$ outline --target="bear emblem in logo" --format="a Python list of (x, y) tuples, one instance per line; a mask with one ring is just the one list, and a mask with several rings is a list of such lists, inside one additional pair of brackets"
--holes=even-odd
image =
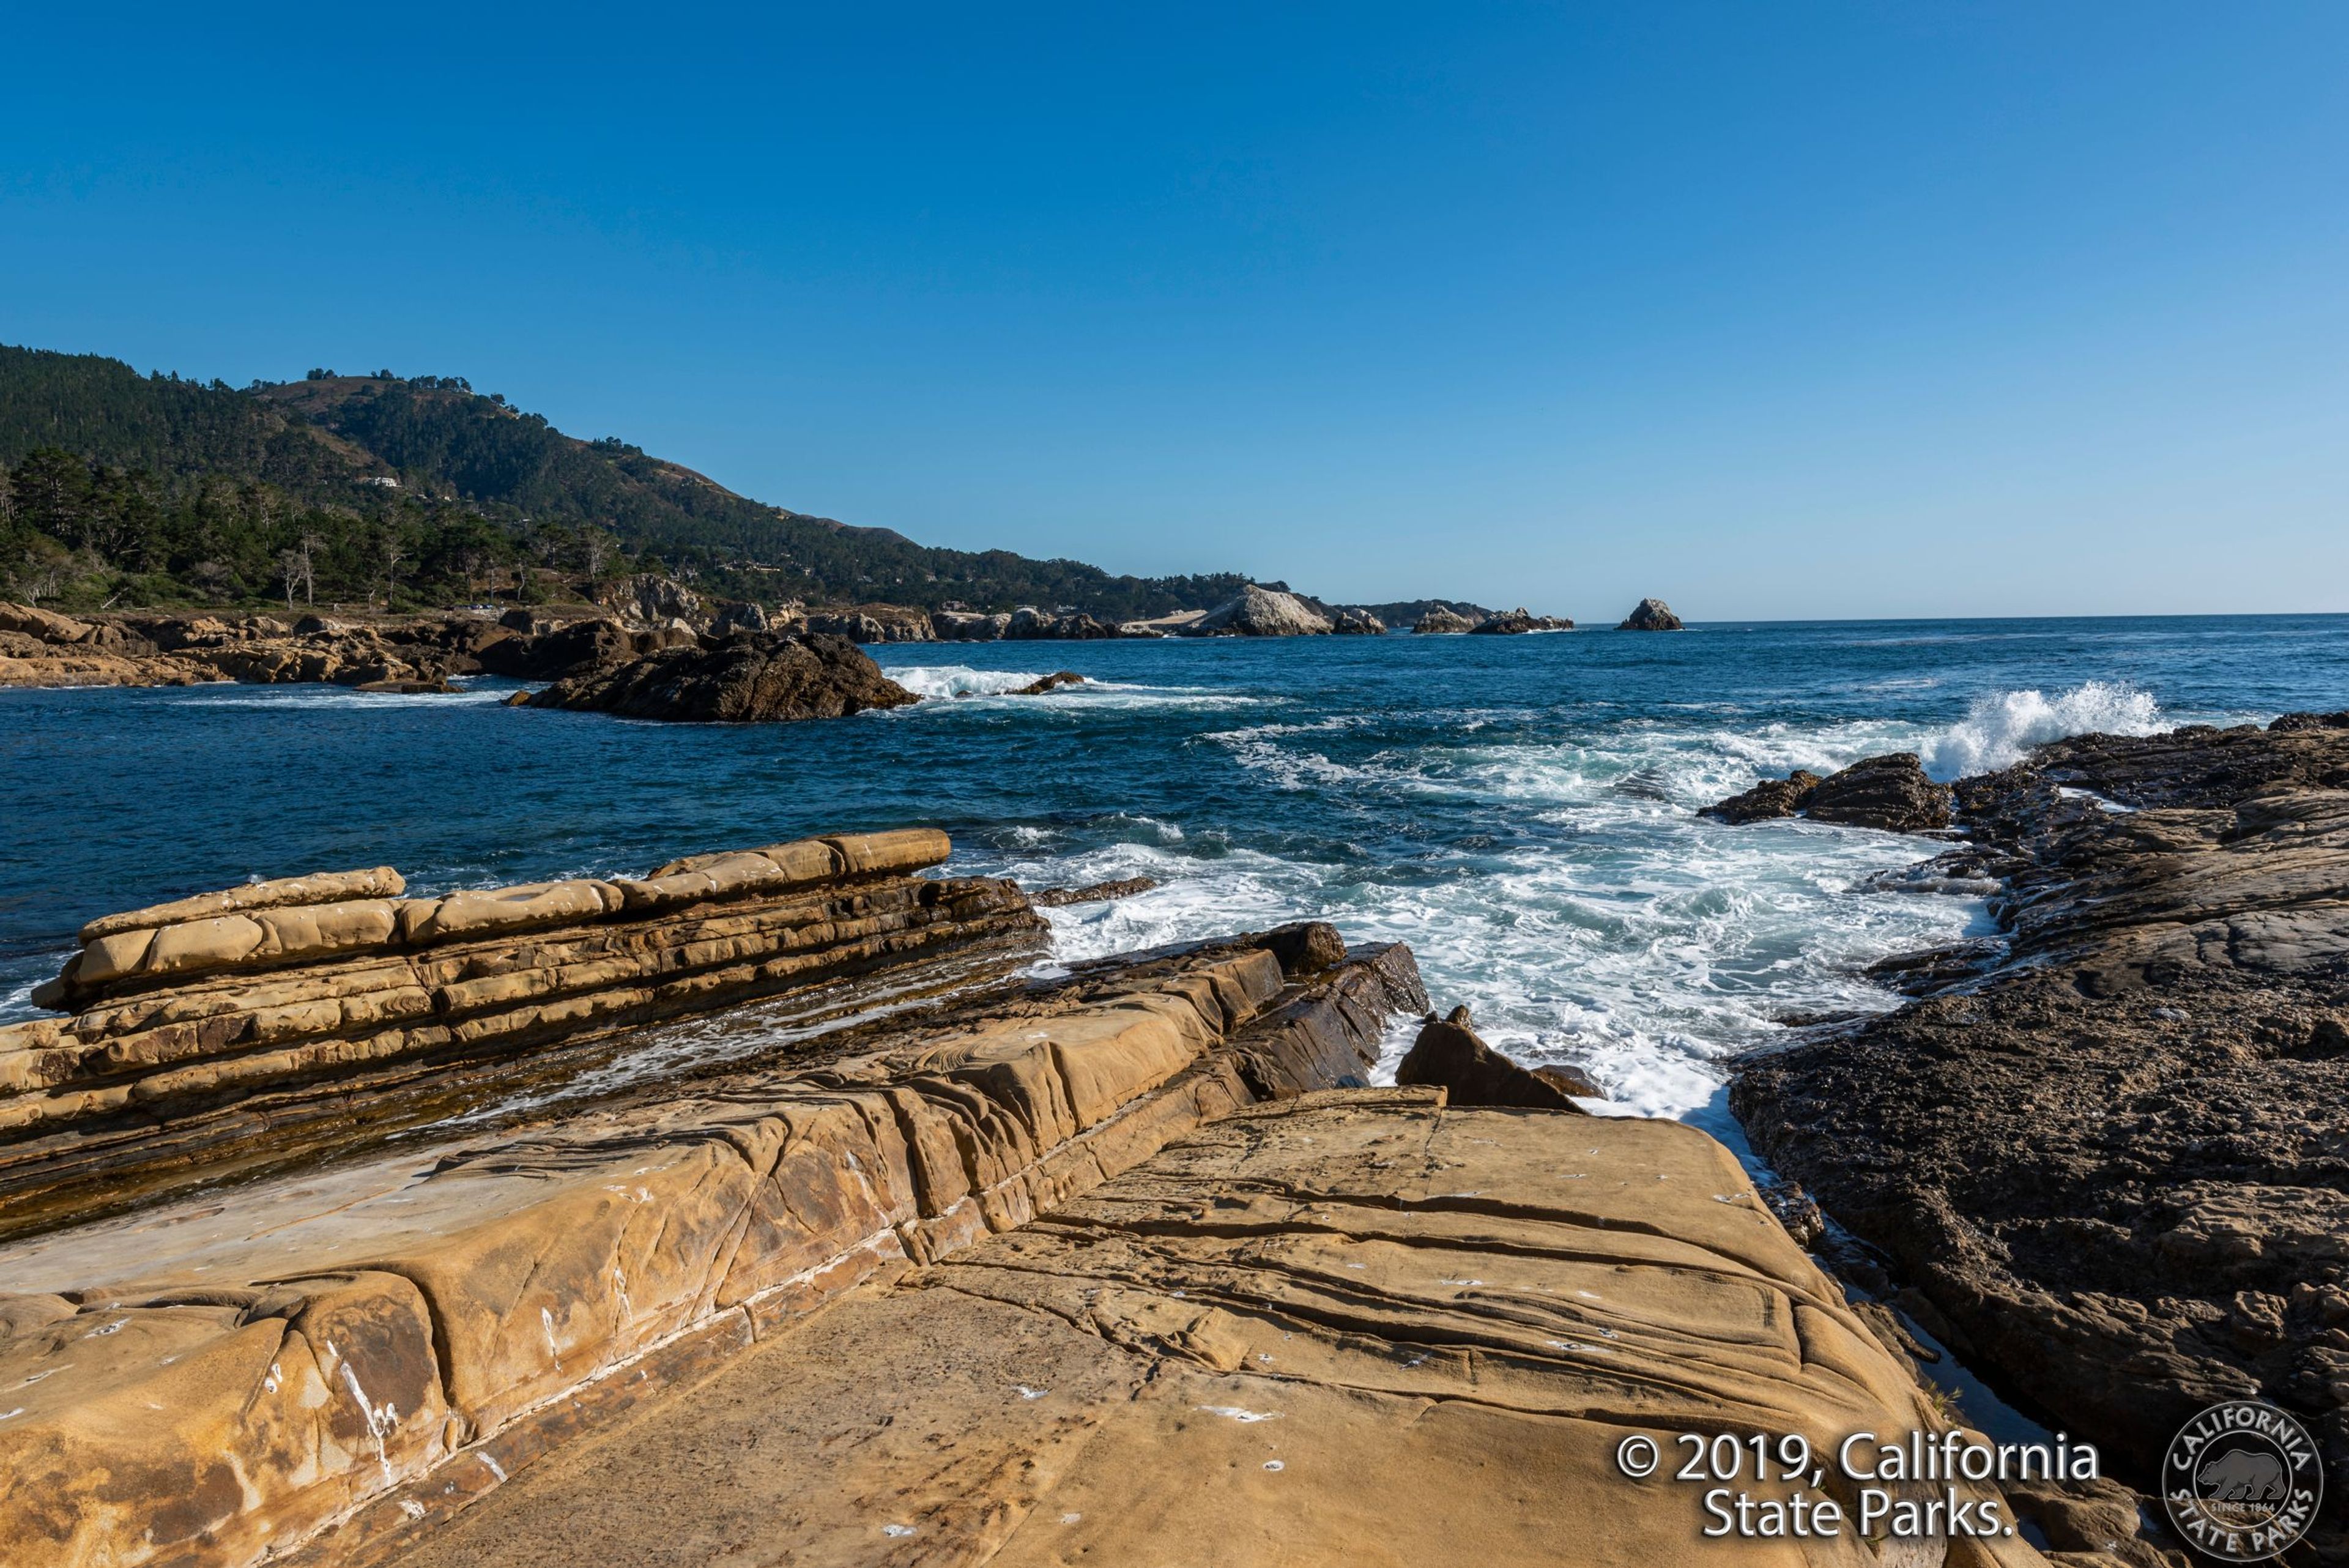
[(2200, 1411), (2172, 1440), (2165, 1457), (2161, 1477), (2164, 1505), (2173, 1526), (2187, 1542), (2207, 1556), (2225, 1562), (2250, 1563), (2269, 1559), (2301, 1539), (2313, 1521), (2322, 1498), (2323, 1480), (2316, 1447), (2302, 1426), (2288, 1413), (2263, 1402), (2236, 1399)]

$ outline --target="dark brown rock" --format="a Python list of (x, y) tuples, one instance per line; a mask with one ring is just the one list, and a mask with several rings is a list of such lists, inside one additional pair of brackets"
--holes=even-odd
[(1660, 598), (1649, 597), (1641, 600), (1640, 604), (1618, 627), (1618, 630), (1651, 631), (1664, 631), (1684, 629), (1683, 624)]
[(561, 681), (533, 697), (531, 706), (610, 712), (631, 717), (688, 722), (761, 722), (847, 716), (868, 709), (902, 707), (918, 699), (886, 678), (872, 659), (843, 637), (742, 633), (706, 649), (698, 646), (663, 650), (601, 674)]
[(1954, 794), (1951, 787), (1927, 777), (1916, 753), (1899, 753), (1865, 760), (1817, 782), (1802, 800), (1802, 814), (1813, 820), (1898, 832), (1918, 832), (1949, 827)]
[(1015, 691), (1010, 694), (1030, 696), (1043, 695), (1060, 688), (1084, 684), (1086, 678), (1073, 671), (1061, 670), (1050, 673)]
[[(2148, 1490), (2162, 1447), (2190, 1414), (2220, 1397), (2259, 1397), (2293, 1412), (2318, 1439), (2333, 1488), (2349, 1485), (2349, 1056), (2333, 1049), (2349, 1001), (2349, 729), (2308, 723), (2054, 742), (2018, 766), (1961, 783), (1959, 818), (2002, 883), (1992, 901), (2009, 950), (1985, 974), (1982, 952), (1930, 955), (1913, 977), (1943, 989), (1843, 1033), (1751, 1060), (1737, 1075), (1731, 1101), (1758, 1151), (1880, 1255), (1949, 1330), (1932, 1329), (2003, 1394), (2101, 1448), (2121, 1478)], [(2349, 1562), (2349, 1517), (2334, 1511), (2312, 1540), (2308, 1562)]]
[(1795, 815), (1821, 780), (1818, 774), (1798, 769), (1784, 780), (1765, 780), (1741, 794), (1702, 809), (1700, 814), (1733, 826)]
[(1514, 1107), (1583, 1113), (1568, 1091), (1525, 1068), (1487, 1046), (1468, 1026), (1462, 1009), (1454, 1015), (1462, 1022), (1428, 1018), (1397, 1072), (1397, 1085), (1443, 1086), (1454, 1106)]
[(1574, 624), (1570, 619), (1534, 616), (1522, 606), (1515, 609), (1498, 613), (1470, 628), (1471, 633), (1487, 635), (1519, 635), (1537, 631), (1571, 629)]
[(1258, 937), (1257, 943), (1275, 955), (1285, 973), (1294, 976), (1315, 974), (1347, 961), (1346, 943), (1335, 927), (1326, 922), (1306, 920), (1278, 928)]

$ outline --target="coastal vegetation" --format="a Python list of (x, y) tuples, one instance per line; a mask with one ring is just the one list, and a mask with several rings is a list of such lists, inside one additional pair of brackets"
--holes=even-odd
[(319, 368), (298, 380), (243, 387), (139, 371), (114, 358), (0, 346), (0, 597), (71, 610), (171, 606), (430, 608), (489, 598), (521, 603), (585, 597), (598, 581), (627, 572), (667, 571), (716, 596), (767, 604), (890, 604), (994, 613), (1037, 605), (1114, 622), (1224, 603), (1247, 583), (1237, 573), (1151, 578), (1112, 575), (1082, 562), (923, 546), (889, 529), (858, 527), (756, 502), (616, 437), (582, 441), (456, 376), (342, 375)]

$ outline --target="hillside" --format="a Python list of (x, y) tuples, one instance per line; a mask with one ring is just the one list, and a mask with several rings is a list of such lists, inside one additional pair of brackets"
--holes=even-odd
[(333, 375), (243, 388), (139, 372), (114, 359), (0, 346), (0, 593), (66, 603), (227, 603), (295, 595), (313, 602), (444, 603), (490, 593), (523, 597), (573, 591), (610, 572), (655, 564), (696, 578), (710, 592), (772, 602), (960, 604), (979, 609), (1066, 606), (1110, 621), (1216, 605), (1247, 580), (1234, 574), (1150, 579), (1114, 576), (1080, 562), (922, 546), (888, 529), (855, 527), (762, 504), (619, 440), (582, 441), (455, 378)]

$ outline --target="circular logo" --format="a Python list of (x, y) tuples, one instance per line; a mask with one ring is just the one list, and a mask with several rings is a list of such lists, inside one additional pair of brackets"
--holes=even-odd
[(2161, 1486), (2166, 1511), (2174, 1528), (2196, 1551), (2223, 1563), (2254, 1563), (2271, 1558), (2302, 1538), (2314, 1519), (2322, 1498), (2323, 1480), (2316, 1446), (2296, 1418), (2276, 1407), (2251, 1399), (2217, 1403), (2199, 1413), (2171, 1440), (2162, 1463)]

